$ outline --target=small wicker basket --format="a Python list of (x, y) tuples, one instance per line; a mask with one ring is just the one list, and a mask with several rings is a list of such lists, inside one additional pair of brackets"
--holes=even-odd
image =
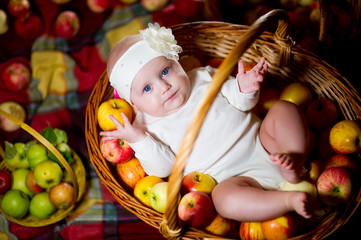
[[(0, 209), (1, 214), (2, 214), (9, 220), (23, 226), (30, 227), (40, 227), (52, 224), (58, 222), (68, 216), (73, 209), (80, 200), (84, 194), (86, 186), (86, 174), (84, 166), (79, 156), (72, 150), (73, 156), (75, 161), (70, 165), (54, 146), (45, 138), (40, 134), (28, 125), (23, 122), (19, 119), (15, 117), (0, 109), (0, 115), (4, 116), (18, 125), (30, 134), (37, 140), (42, 143), (45, 147), (55, 155), (62, 164), (69, 175), (73, 185), (75, 192), (75, 196), (76, 202), (66, 209), (59, 209), (53, 214), (49, 218), (40, 220), (33, 216), (29, 214), (24, 217), (19, 219), (10, 216), (5, 213)], [(15, 170), (8, 166), (4, 159), (5, 159), (5, 155), (4, 150), (0, 147), (0, 157), (1, 155), (0, 169), (4, 169), (10, 171)], [(2, 199), (2, 196), (0, 196), (0, 203)]]
[[(291, 82), (303, 82), (312, 89), (315, 96), (322, 96), (330, 99), (337, 103), (342, 114), (345, 119), (361, 119), (361, 100), (357, 92), (352, 86), (338, 71), (314, 54), (297, 46), (286, 33), (288, 25), (286, 12), (282, 10), (274, 10), (258, 19), (251, 27), (220, 22), (198, 22), (183, 24), (172, 27), (173, 33), (183, 49), (183, 54), (195, 56), (203, 60), (211, 58), (225, 58), (221, 64), (195, 114), (178, 153), (172, 172), (168, 180), (169, 184), (168, 193), (168, 206), (165, 214), (161, 214), (143, 205), (117, 181), (109, 164), (102, 156), (99, 147), (99, 128), (97, 122), (97, 111), (99, 106), (104, 100), (113, 97), (113, 89), (109, 84), (106, 72), (105, 71), (96, 84), (89, 99), (86, 114), (86, 138), (90, 159), (96, 170), (101, 181), (121, 204), (149, 225), (159, 229), (165, 238), (174, 239), (204, 239), (219, 238), (200, 229), (190, 228), (182, 225), (177, 217), (178, 196), (184, 167), (199, 130), (210, 106), (228, 75), (232, 73), (233, 68), (240, 58), (247, 62), (257, 62), (264, 56), (269, 66), (268, 82), (280, 88)], [(356, 188), (353, 198), (343, 207), (329, 213), (310, 228), (293, 239), (322, 239), (347, 222), (359, 205), (361, 190)], [(273, 31), (277, 28), (274, 35), (266, 31)]]

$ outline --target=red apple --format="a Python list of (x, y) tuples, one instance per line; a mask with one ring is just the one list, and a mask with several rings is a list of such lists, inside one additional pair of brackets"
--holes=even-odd
[(0, 194), (4, 194), (6, 192), (11, 188), (12, 184), (12, 177), (11, 173), (5, 170), (1, 169), (0, 172)]
[(17, 17), (15, 21), (15, 30), (17, 34), (21, 37), (25, 39), (32, 40), (40, 36), (43, 32), (43, 24), (41, 19), (36, 13), (32, 11), (29, 11)]
[(119, 139), (104, 140), (104, 138), (101, 138), (100, 143), (100, 149), (104, 158), (110, 162), (114, 163), (118, 163), (125, 162), (129, 160), (133, 157), (134, 151), (125, 140)]
[(310, 103), (310, 104), (307, 108), (305, 114), (308, 123), (311, 129), (318, 130), (318, 131), (326, 129), (332, 127), (332, 126), (336, 121), (338, 117), (337, 107), (336, 106), (333, 101), (330, 100), (326, 98), (319, 98)]
[(333, 167), (344, 167), (348, 168), (352, 171), (355, 171), (356, 169), (356, 164), (351, 158), (349, 155), (337, 154), (330, 156), (326, 161), (325, 165), (325, 169), (327, 169)]
[(143, 178), (146, 174), (138, 159), (134, 157), (128, 161), (120, 163), (119, 162), (116, 166), (117, 173), (120, 178), (125, 184), (127, 186), (133, 190), (135, 186), (138, 181)]
[(66, 182), (62, 182), (57, 185), (53, 187), (50, 188), (49, 193), (49, 199), (52, 204), (58, 209), (66, 209), (70, 207), (75, 201), (75, 191), (72, 185)]
[(30, 6), (30, 2), (27, 0), (10, 0), (7, 5), (7, 8), (9, 12), (12, 16), (18, 16), (22, 14), (27, 12), (29, 10)]
[(154, 22), (157, 22), (161, 25), (159, 26), (169, 27), (178, 24), (183, 23), (186, 21), (185, 17), (182, 16), (177, 12), (175, 7), (174, 4), (170, 4), (160, 11), (157, 11), (152, 13), (152, 17)]
[(223, 60), (223, 58), (210, 58), (212, 59), (208, 59), (205, 63), (205, 66), (210, 66), (214, 68), (218, 68), (222, 62)]
[(335, 152), (342, 154), (350, 154), (357, 153), (361, 151), (361, 127), (359, 123), (355, 120), (342, 120), (337, 123), (331, 128), (330, 135), (330, 145)]
[(258, 104), (260, 112), (262, 115), (266, 115), (268, 111), (272, 106), (273, 104), (279, 100), (281, 91), (280, 92), (279, 88), (273, 87), (266, 87), (262, 89), (260, 93), (259, 100)]
[(67, 11), (60, 12), (56, 19), (54, 28), (55, 30), (55, 34), (60, 37), (67, 39), (69, 39), (73, 37), (79, 32), (80, 26), (80, 20), (78, 15), (73, 11), (67, 10)]
[(93, 12), (97, 13), (101, 13), (107, 10), (110, 6), (110, 0), (87, 0), (86, 2), (89, 9)]
[(201, 67), (202, 65), (201, 61), (198, 58), (193, 55), (183, 55), (179, 60), (179, 62), (182, 66), (185, 72), (187, 72), (195, 68)]
[(193, 191), (198, 191), (203, 192), (210, 195), (213, 189), (216, 185), (216, 181), (213, 177), (208, 174), (203, 173), (199, 172), (193, 171), (184, 176), (182, 180), (182, 190), (185, 194), (186, 193)]
[(351, 197), (352, 189), (352, 182), (350, 176), (350, 172), (346, 168), (342, 167), (331, 167), (322, 172), (317, 181), (317, 187), (320, 200), (324, 203), (330, 206), (337, 206), (341, 204), (346, 202)]
[(35, 194), (39, 193), (44, 191), (45, 189), (39, 186), (35, 180), (34, 175), (34, 171), (32, 170), (27, 174), (25, 182), (26, 187), (30, 190), (28, 191), (30, 191)]
[(209, 225), (205, 227), (206, 230), (211, 233), (220, 236), (224, 236), (228, 234), (231, 228), (232, 221), (223, 217), (219, 214), (217, 213), (212, 221)]
[(189, 18), (193, 18), (199, 16), (199, 13), (200, 15), (202, 11), (204, 6), (204, 1), (200, 0), (174, 0), (174, 4), (176, 8), (176, 11), (182, 16)]
[(31, 75), (29, 67), (24, 64), (20, 62), (14, 62), (10, 64), (4, 69), (4, 70), (2, 74), (2, 78), (4, 82), (6, 87), (11, 90), (15, 90), (16, 91), (25, 89), (29, 84), (31, 80)]
[(263, 234), (261, 226), (261, 222), (241, 222), (239, 230), (239, 234), (241, 239), (244, 240), (265, 240), (264, 234)]
[(178, 215), (180, 220), (188, 224), (193, 227), (197, 228), (201, 228), (206, 226), (210, 224), (213, 219), (214, 212), (213, 208), (213, 204), (211, 199), (206, 193), (195, 191), (187, 193), (183, 196), (178, 206)]
[(296, 225), (292, 216), (288, 214), (283, 216), (261, 222), (261, 228), (264, 235), (267, 240), (280, 240), (287, 239), (293, 236), (296, 232)]

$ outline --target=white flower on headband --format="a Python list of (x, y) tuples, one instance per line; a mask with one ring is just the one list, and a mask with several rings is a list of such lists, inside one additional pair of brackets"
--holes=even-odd
[(178, 60), (179, 58), (178, 54), (182, 51), (182, 49), (177, 43), (171, 29), (163, 27), (162, 27), (157, 23), (151, 24), (153, 23), (149, 23), (148, 28), (144, 30), (140, 30), (140, 34), (143, 36), (144, 40), (148, 43), (150, 47), (159, 52), (169, 59)]

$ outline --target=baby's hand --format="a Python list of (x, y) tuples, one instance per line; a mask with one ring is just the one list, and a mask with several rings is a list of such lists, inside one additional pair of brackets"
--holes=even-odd
[(246, 72), (245, 70), (243, 61), (240, 60), (238, 63), (238, 71), (237, 80), (239, 88), (242, 93), (251, 93), (259, 90), (266, 74), (268, 70), (268, 66), (265, 62), (265, 58), (262, 58), (251, 70)]
[(109, 131), (104, 131), (100, 132), (100, 135), (103, 136), (104, 140), (111, 139), (121, 139), (131, 143), (137, 142), (143, 140), (146, 136), (145, 132), (141, 129), (133, 126), (129, 121), (125, 114), (121, 113), (121, 115), (123, 119), (124, 125), (117, 120), (113, 115), (109, 115), (109, 116), (117, 128), (117, 130)]

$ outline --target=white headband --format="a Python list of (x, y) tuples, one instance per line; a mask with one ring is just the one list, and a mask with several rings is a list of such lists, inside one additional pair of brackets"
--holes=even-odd
[(137, 73), (149, 62), (153, 59), (160, 56), (164, 56), (170, 59), (179, 60), (178, 54), (183, 50), (180, 46), (176, 45), (176, 41), (172, 33), (171, 29), (167, 29), (163, 27), (160, 27), (158, 23), (152, 24), (150, 23), (147, 29), (139, 31), (144, 40), (140, 40), (130, 47), (116, 62), (109, 77), (111, 86), (115, 88), (117, 92), (123, 96), (130, 104), (130, 91), (132, 82)]
[(116, 90), (119, 93), (130, 103), (130, 90), (131, 84), (134, 78), (139, 71), (150, 61), (155, 58), (163, 55), (150, 47), (145, 40), (141, 40), (136, 43), (129, 48), (118, 60), (114, 66), (112, 71), (110, 75), (110, 83)]

